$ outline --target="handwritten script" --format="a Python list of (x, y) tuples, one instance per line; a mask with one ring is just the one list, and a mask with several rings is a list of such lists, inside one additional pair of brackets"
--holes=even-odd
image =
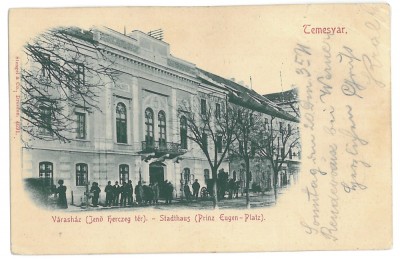
[(371, 96), (371, 92), (387, 87), (381, 77), (383, 65), (381, 59), (382, 48), (380, 38), (382, 25), (379, 20), (375, 17), (378, 10), (368, 9), (363, 30), (367, 32), (368, 41), (361, 49), (353, 38), (347, 39), (334, 34), (316, 35), (306, 43), (300, 42), (295, 45), (293, 49), (296, 83), (299, 88), (301, 98), (300, 103), (302, 114), (302, 136), (305, 155), (303, 160), (308, 167), (301, 170), (307, 174), (307, 179), (302, 188), (307, 205), (307, 216), (300, 220), (300, 224), (305, 233), (313, 237), (320, 237), (333, 241), (339, 240), (341, 227), (339, 221), (344, 195), (360, 194), (368, 189), (368, 176), (372, 171), (373, 165), (368, 158), (368, 147), (370, 143), (365, 125), (363, 124), (365, 111), (363, 107)]

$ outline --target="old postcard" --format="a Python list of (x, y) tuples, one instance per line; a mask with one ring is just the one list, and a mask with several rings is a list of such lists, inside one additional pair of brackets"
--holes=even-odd
[(390, 6), (383, 4), (342, 4), (320, 5), (294, 5), (215, 7), (156, 7), (13, 9), (9, 11), (9, 40), (11, 175), (11, 251), (17, 254), (65, 254), (274, 251), (388, 249), (392, 246), (392, 198), (391, 153)]

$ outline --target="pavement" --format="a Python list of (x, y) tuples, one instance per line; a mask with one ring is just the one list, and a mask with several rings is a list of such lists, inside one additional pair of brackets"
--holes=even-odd
[[(203, 199), (199, 197), (197, 200), (185, 201), (187, 200), (177, 199), (173, 200), (171, 204), (165, 204), (165, 200), (160, 200), (158, 204), (136, 205), (123, 207), (117, 206), (105, 207), (101, 205), (95, 207), (91, 206), (87, 207), (86, 206), (82, 207), (74, 205), (69, 205), (67, 211), (103, 211), (107, 210), (118, 211), (133, 210), (150, 208), (158, 210), (174, 210), (178, 209), (201, 210), (209, 210), (213, 209), (213, 202), (211, 198)], [(259, 193), (250, 193), (250, 204), (251, 208), (267, 207), (275, 205), (275, 200), (274, 195), (272, 190), (263, 194)], [(238, 198), (228, 199), (226, 195), (224, 199), (223, 199), (218, 202), (219, 209), (246, 209), (246, 194), (244, 193), (242, 197), (240, 193)], [(278, 195), (282, 195), (285, 190), (280, 190)]]

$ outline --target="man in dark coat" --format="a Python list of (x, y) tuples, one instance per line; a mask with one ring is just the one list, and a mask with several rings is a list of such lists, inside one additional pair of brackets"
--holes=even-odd
[(111, 185), (111, 181), (108, 181), (108, 185), (106, 186), (104, 192), (105, 190), (106, 196), (106, 202), (105, 206), (111, 207), (111, 206), (113, 202), (113, 186)]
[(63, 185), (64, 181), (63, 180), (59, 180), (58, 182), (59, 186), (56, 190), (56, 192), (58, 195), (58, 200), (57, 204), (58, 208), (64, 209), (68, 208), (66, 196), (66, 193), (67, 187)]
[(127, 196), (128, 201), (128, 205), (131, 206), (133, 205), (133, 189), (132, 180), (129, 180), (127, 186), (127, 192), (128, 198)]
[(93, 195), (92, 199), (92, 203), (93, 207), (97, 207), (98, 206), (99, 194), (101, 191), (99, 187), (98, 188), (98, 184), (97, 182), (93, 182), (91, 187), (90, 191)]
[(198, 179), (195, 179), (195, 181), (192, 185), (193, 193), (193, 195), (197, 201), (198, 198), (199, 191), (200, 187), (200, 184), (198, 183)]
[(138, 181), (138, 183), (135, 187), (136, 202), (140, 205), (141, 204), (142, 204), (144, 194), (143, 189), (143, 185), (142, 187), (141, 181)]
[(116, 181), (114, 186), (113, 187), (113, 197), (114, 199), (113, 204), (114, 206), (118, 206), (120, 191), (121, 191), (120, 188), (118, 181)]
[(167, 182), (166, 185), (166, 202), (167, 204), (171, 204), (172, 203), (173, 195), (173, 184), (172, 186), (171, 182)]
[(187, 201), (190, 201), (191, 199), (191, 192), (188, 184), (185, 184), (184, 189), (184, 193)]
[(128, 189), (127, 184), (124, 180), (120, 189), (121, 196), (120, 199), (120, 206), (126, 207), (126, 203), (128, 194)]

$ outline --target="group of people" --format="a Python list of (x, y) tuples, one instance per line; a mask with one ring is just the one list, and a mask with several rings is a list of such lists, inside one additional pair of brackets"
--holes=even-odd
[[(105, 188), (106, 197), (106, 201), (105, 206), (111, 207), (112, 206), (118, 206), (124, 207), (129, 206), (133, 206), (134, 203), (133, 194), (135, 194), (136, 200), (137, 205), (154, 204), (158, 204), (160, 197), (165, 197), (166, 203), (168, 204), (172, 203), (173, 195), (173, 185), (166, 180), (161, 185), (157, 182), (147, 185), (143, 185), (141, 181), (138, 181), (138, 184), (133, 189), (132, 181), (130, 180), (127, 182), (129, 183), (123, 182), (121, 186), (117, 180), (113, 186), (110, 180)], [(93, 203), (93, 206), (98, 205), (93, 201), (98, 201), (98, 191), (95, 187), (93, 190), (96, 196), (96, 199), (92, 199)]]
[[(120, 186), (118, 181), (117, 180), (113, 186), (110, 180), (104, 190), (106, 194), (106, 201), (105, 206), (111, 207), (112, 206), (122, 206), (124, 207), (133, 205), (133, 185), (131, 180), (129, 180), (127, 184), (124, 180)], [(97, 205), (98, 204), (94, 204), (94, 202), (92, 198), (93, 206)], [(101, 189), (95, 189), (96, 192), (100, 190)], [(98, 195), (96, 198), (96, 203), (98, 200)], [(93, 186), (91, 189), (91, 193), (93, 191), (92, 190)]]
[(242, 181), (234, 179), (237, 177), (231, 178), (229, 178), (229, 176), (227, 172), (226, 173), (223, 169), (218, 173), (217, 178), (217, 191), (218, 199), (224, 199), (225, 197), (226, 192), (228, 191), (228, 199), (232, 199), (233, 197), (238, 198), (239, 189), (240, 189), (241, 182)]
[(198, 197), (200, 188), (200, 184), (198, 183), (198, 179), (195, 179), (195, 182), (192, 184), (193, 194), (191, 193), (190, 188), (188, 184), (189, 183), (185, 183), (184, 188), (184, 194), (187, 201), (191, 201), (191, 198), (194, 197), (197, 201)]
[(139, 181), (135, 188), (136, 202), (140, 205), (151, 204), (155, 204), (159, 203), (159, 201), (160, 197), (164, 197), (166, 202), (164, 203), (168, 204), (172, 204), (174, 186), (173, 188), (172, 183), (167, 180), (166, 180), (160, 184), (157, 182), (151, 183), (147, 186), (148, 185), (142, 185), (141, 181)]

